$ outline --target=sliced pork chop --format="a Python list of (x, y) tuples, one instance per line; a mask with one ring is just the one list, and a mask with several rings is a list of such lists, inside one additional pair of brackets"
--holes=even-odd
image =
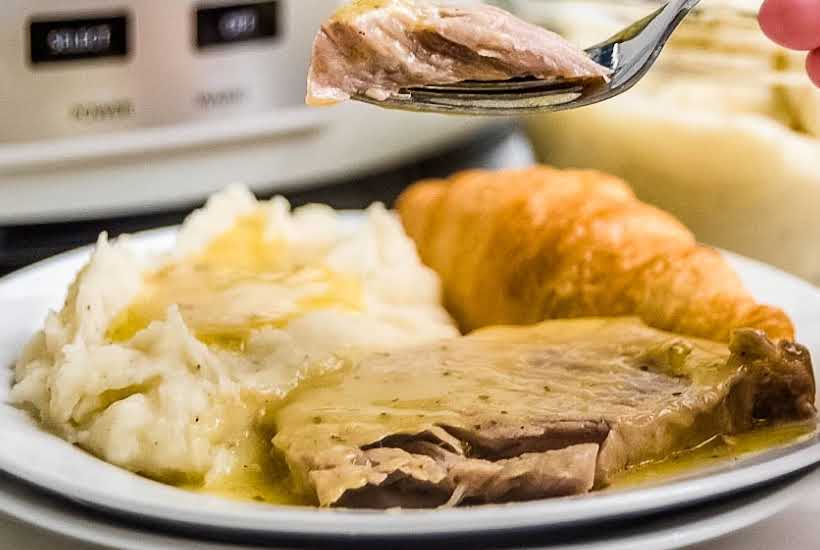
[(505, 80), (518, 77), (604, 78), (608, 70), (594, 62), (580, 50), (552, 32), (525, 22), (498, 8), (485, 5), (440, 6), (428, 1), (394, 0), (358, 0), (343, 8), (324, 24), (315, 39), (308, 81), (307, 103), (316, 105), (339, 102), (359, 93), (381, 101), (407, 87), (431, 84), (447, 84), (470, 80), (479, 81)]
[(738, 330), (730, 345), (686, 338), (652, 329), (634, 319), (548, 321), (537, 326), (489, 329), (433, 346), (373, 356), (347, 369), (311, 380), (293, 394), (278, 414), (275, 445), (284, 455), (299, 486), (316, 495), (320, 505), (377, 508), (397, 506), (416, 507), (525, 500), (582, 493), (607, 484), (613, 475), (628, 467), (698, 445), (718, 434), (746, 431), (760, 421), (803, 419), (814, 415), (814, 380), (808, 350), (790, 342), (772, 343), (760, 331)]

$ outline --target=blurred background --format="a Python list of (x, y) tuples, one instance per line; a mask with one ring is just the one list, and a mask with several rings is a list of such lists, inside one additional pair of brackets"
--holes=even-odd
[[(701, 241), (756, 257), (820, 284), (820, 180), (820, 96), (803, 72), (803, 58), (767, 42), (754, 19), (760, 0), (706, 0), (677, 33), (655, 70), (635, 90), (611, 102), (567, 113), (518, 120), (465, 118), (392, 112), (356, 104), (320, 109), (307, 109), (303, 103), (310, 44), (321, 21), (339, 4), (339, 0), (211, 1), (189, 0), (5, 0), (0, 11), (0, 238), (0, 272), (7, 272), (61, 251), (94, 241), (102, 229), (117, 234), (177, 223), (211, 193), (236, 180), (249, 184), (261, 196), (283, 193), (295, 204), (322, 201), (340, 208), (359, 208), (378, 200), (389, 204), (405, 186), (420, 178), (445, 175), (468, 167), (520, 167), (539, 160), (564, 167), (597, 168), (626, 178), (642, 198), (673, 212), (695, 231)], [(586, 47), (659, 6), (651, 1), (508, 0), (495, 2)]]

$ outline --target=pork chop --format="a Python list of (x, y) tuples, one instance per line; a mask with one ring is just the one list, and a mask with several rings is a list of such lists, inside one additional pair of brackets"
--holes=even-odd
[(314, 494), (321, 505), (372, 508), (415, 507), (515, 501), (583, 493), (607, 485), (612, 476), (626, 468), (695, 446), (719, 434), (742, 432), (761, 422), (801, 419), (814, 416), (814, 379), (808, 350), (790, 342), (771, 343), (761, 331), (737, 330), (730, 345), (688, 338), (652, 329), (634, 318), (551, 321), (531, 327), (493, 328), (431, 346), (373, 356), (347, 368), (307, 382), (293, 393), (276, 417), (275, 447), (282, 452), (301, 491)]
[(309, 71), (307, 103), (317, 105), (343, 101), (358, 93), (383, 101), (406, 87), (433, 84), (446, 84), (464, 81), (490, 81), (524, 77), (604, 78), (609, 70), (594, 62), (582, 51), (554, 33), (523, 21), (496, 7), (478, 4), (456, 6), (435, 4), (424, 0), (357, 0), (341, 9), (322, 26), (314, 42), (311, 67)]

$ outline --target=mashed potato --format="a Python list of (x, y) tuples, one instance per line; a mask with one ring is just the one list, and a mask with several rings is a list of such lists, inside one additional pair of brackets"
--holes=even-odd
[(35, 411), (46, 426), (111, 463), (166, 481), (193, 482), (229, 472), (240, 460), (241, 442), (262, 428), (265, 411), (289, 392), (309, 371), (336, 368), (369, 350), (399, 347), (455, 335), (457, 330), (441, 305), (438, 277), (422, 265), (398, 221), (380, 206), (371, 206), (363, 224), (350, 224), (330, 208), (312, 205), (293, 211), (281, 197), (261, 203), (239, 186), (212, 198), (206, 207), (189, 218), (179, 233), (176, 248), (164, 258), (142, 259), (129, 249), (127, 237), (111, 243), (102, 235), (90, 261), (73, 283), (62, 311), (50, 314), (17, 363), (12, 400)]

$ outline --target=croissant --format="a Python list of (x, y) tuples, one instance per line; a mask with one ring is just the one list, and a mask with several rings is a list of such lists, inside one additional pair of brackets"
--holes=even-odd
[(782, 310), (757, 303), (744, 287), (734, 270), (717, 251), (698, 244), (691, 232), (670, 215), (638, 200), (626, 183), (614, 177), (594, 171), (561, 171), (543, 165), (524, 170), (495, 172), (471, 171), (456, 174), (448, 180), (429, 180), (416, 183), (400, 197), (397, 206), (405, 228), (416, 243), (423, 261), (442, 276), (446, 305), (465, 331), (500, 324), (532, 324), (546, 319), (600, 316), (640, 316), (649, 326), (686, 335), (727, 342), (736, 328), (760, 329), (774, 340), (793, 340), (794, 330), (790, 320)]

